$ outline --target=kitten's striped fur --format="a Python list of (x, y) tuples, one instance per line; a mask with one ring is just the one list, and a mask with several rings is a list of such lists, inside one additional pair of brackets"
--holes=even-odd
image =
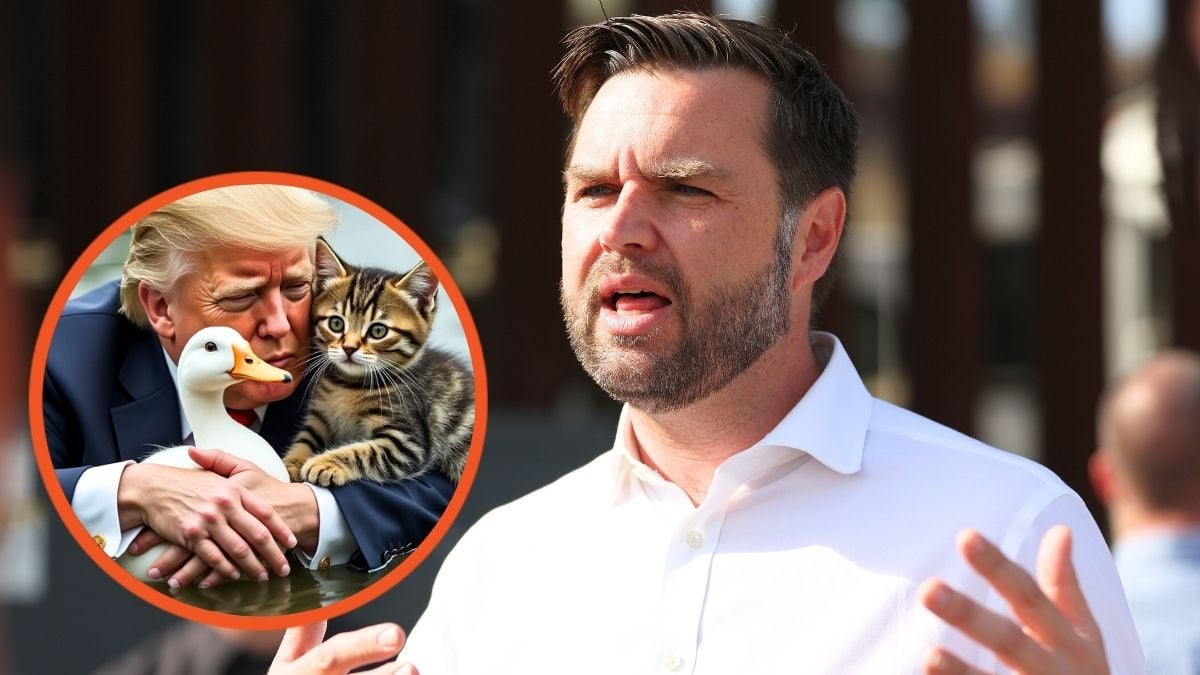
[(358, 480), (396, 482), (435, 469), (457, 482), (463, 472), (474, 427), (474, 383), (471, 371), (454, 356), (426, 345), (435, 312), (438, 280), (423, 261), (404, 275), (373, 268), (356, 268), (342, 263), (324, 241), (317, 241), (317, 294), (313, 302), (314, 386), (305, 423), (284, 460), (292, 479), (331, 487)]

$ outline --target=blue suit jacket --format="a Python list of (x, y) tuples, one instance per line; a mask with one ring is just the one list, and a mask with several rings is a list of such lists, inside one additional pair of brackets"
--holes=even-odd
[[(157, 447), (179, 445), (182, 440), (179, 400), (157, 335), (134, 325), (118, 312), (119, 294), (115, 281), (68, 303), (53, 334), (44, 381), (43, 411), (48, 444), (61, 486), (70, 500), (81, 473), (91, 466), (141, 458)], [(360, 549), (349, 564), (360, 569), (381, 567), (391, 556), (417, 546), (437, 522), (455, 488), (442, 474), (432, 473), (389, 486), (363, 481), (331, 489)], [(291, 397), (268, 406), (260, 433), (281, 454), (287, 450), (303, 416), (305, 386), (302, 382)]]

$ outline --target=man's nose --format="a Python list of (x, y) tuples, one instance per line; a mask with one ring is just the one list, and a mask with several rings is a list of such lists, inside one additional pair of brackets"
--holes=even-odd
[(257, 332), (259, 337), (281, 339), (291, 331), (291, 327), (286, 312), (282, 294), (277, 291), (271, 291), (264, 294), (258, 301)]
[(604, 221), (597, 239), (605, 252), (627, 252), (633, 249), (639, 249), (645, 252), (652, 252), (657, 245), (658, 237), (655, 221), (656, 216), (655, 195), (652, 187), (630, 180), (624, 184), (616, 203), (604, 216)]

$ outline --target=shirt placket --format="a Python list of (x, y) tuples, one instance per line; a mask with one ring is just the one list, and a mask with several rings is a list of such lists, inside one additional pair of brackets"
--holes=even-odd
[[(694, 673), (697, 663), (702, 618), (710, 581), (713, 558), (718, 549), (724, 518), (724, 499), (710, 499), (695, 509), (679, 487), (664, 482), (646, 488), (648, 495), (659, 500), (660, 511), (665, 515), (669, 513), (674, 524), (666, 530), (667, 539), (660, 598), (657, 647), (653, 656), (651, 672), (676, 675)], [(671, 502), (668, 509), (664, 501)]]

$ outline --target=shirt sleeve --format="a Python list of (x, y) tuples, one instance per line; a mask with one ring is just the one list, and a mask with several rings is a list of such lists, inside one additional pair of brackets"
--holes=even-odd
[(336, 500), (328, 489), (310, 484), (306, 484), (312, 489), (318, 505), (319, 519), (318, 544), (313, 556), (309, 556), (297, 546), (295, 552), (300, 561), (309, 569), (320, 569), (324, 567), (345, 565), (359, 548)]
[(449, 552), (435, 578), (430, 598), (425, 610), (410, 632), (403, 649), (396, 659), (397, 663), (411, 663), (421, 672), (453, 675), (459, 668), (456, 637), (462, 631), (470, 632), (469, 619), (472, 615), (468, 610), (467, 621), (455, 621), (455, 616), (464, 616), (458, 609), (466, 599), (467, 604), (480, 601), (483, 596), (474, 592), (479, 578), (469, 571), (479, 567), (476, 541), (480, 537), (477, 522)]
[[(1135, 675), (1146, 672), (1145, 661), (1120, 580), (1109, 549), (1095, 521), (1079, 496), (1071, 492), (1056, 496), (1031, 518), (1024, 534), (1014, 533), (1009, 542), (1015, 549), (1004, 546), (1005, 553), (1035, 575), (1038, 548), (1046, 531), (1057, 525), (1066, 525), (1072, 532), (1072, 563), (1090, 611), (1100, 628), (1110, 672)], [(1009, 609), (1005, 606), (992, 608), (1008, 615)], [(996, 595), (992, 599), (1002, 605), (1004, 601)]]
[(118, 487), (125, 468), (134, 462), (127, 461), (91, 467), (81, 474), (75, 488), (71, 503), (73, 510), (93, 540), (111, 557), (115, 558), (124, 553), (133, 539), (141, 530), (141, 526), (121, 532), (117, 501)]

